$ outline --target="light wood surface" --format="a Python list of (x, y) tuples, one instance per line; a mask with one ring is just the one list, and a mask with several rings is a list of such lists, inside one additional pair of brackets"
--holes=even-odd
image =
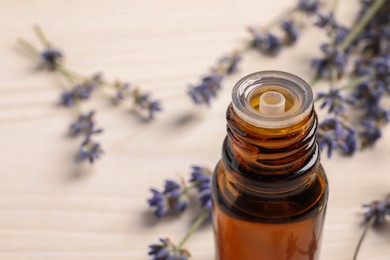
[[(319, 54), (318, 46), (324, 39), (323, 32), (309, 27), (296, 46), (287, 49), (277, 58), (266, 57), (254, 52), (247, 55), (241, 65), (240, 73), (226, 80), (224, 89), (210, 109), (195, 107), (185, 94), (189, 83), (195, 83), (222, 54), (242, 45), (249, 39), (245, 27), (268, 22), (284, 8), (296, 2), (292, 0), (199, 1), (177, 0), (152, 1), (32, 0), (1, 0), (0, 5), (0, 201), (0, 260), (38, 260), (147, 259), (147, 246), (162, 237), (169, 237), (176, 241), (180, 240), (192, 218), (189, 212), (178, 219), (155, 220), (147, 206), (150, 187), (161, 187), (163, 179), (189, 175), (191, 165), (198, 164), (213, 167), (220, 158), (220, 151), (225, 133), (225, 110), (230, 100), (230, 89), (239, 78), (254, 71), (269, 69), (286, 70), (309, 80), (312, 76), (309, 66), (310, 59)], [(119, 78), (137, 84), (162, 102), (164, 111), (153, 122), (143, 123), (133, 116), (126, 107), (112, 107), (105, 91), (97, 95), (82, 108), (97, 108), (97, 122), (106, 130), (100, 137), (106, 153), (93, 167), (75, 164), (73, 160), (80, 141), (66, 137), (66, 130), (74, 115), (72, 111), (57, 105), (62, 83), (54, 74), (34, 71), (34, 64), (15, 49), (17, 38), (23, 37), (37, 44), (30, 27), (35, 23), (40, 24), (50, 39), (65, 52), (67, 66), (86, 74), (102, 70), (108, 79)], [(322, 158), (330, 183), (330, 197), (322, 248), (322, 260), (350, 260), (362, 229), (361, 204), (384, 197), (390, 190), (390, 129), (386, 128), (380, 143), (373, 148), (349, 158), (335, 156), (330, 160)], [(390, 260), (390, 228), (388, 224), (380, 231), (370, 231), (358, 259)], [(187, 247), (195, 260), (213, 259), (214, 247), (211, 227), (204, 227), (188, 241)], [(358, 7), (357, 1), (341, 1), (337, 14), (344, 23), (350, 24)]]

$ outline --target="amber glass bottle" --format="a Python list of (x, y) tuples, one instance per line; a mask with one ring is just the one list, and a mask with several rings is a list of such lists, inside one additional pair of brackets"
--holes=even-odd
[(319, 160), (319, 149), (316, 139), (317, 118), (313, 106), (313, 94), (308, 84), (300, 78), (288, 73), (276, 71), (263, 71), (246, 76), (237, 83), (232, 93), (232, 103), (227, 110), (227, 136), (223, 144), (222, 157), (216, 168), (212, 182), (213, 212), (213, 221), (216, 244), (216, 260), (313, 260), (319, 258), (319, 249), (328, 195), (328, 188), (325, 174)]

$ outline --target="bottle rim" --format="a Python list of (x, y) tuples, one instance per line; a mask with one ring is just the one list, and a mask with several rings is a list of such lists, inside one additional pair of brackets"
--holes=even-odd
[[(270, 70), (256, 72), (248, 75), (238, 81), (232, 91), (232, 102), (235, 113), (242, 119), (248, 123), (257, 127), (270, 128), (284, 128), (298, 123), (308, 116), (311, 112), (313, 108), (313, 93), (308, 83), (299, 77), (283, 71)], [(285, 112), (276, 114), (270, 114), (262, 113), (256, 108), (260, 96), (267, 91), (275, 91), (283, 94), (289, 102), (286, 106)]]

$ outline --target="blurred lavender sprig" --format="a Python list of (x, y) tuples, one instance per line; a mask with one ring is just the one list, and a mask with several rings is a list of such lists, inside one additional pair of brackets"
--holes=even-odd
[(383, 225), (386, 221), (386, 217), (390, 217), (390, 195), (389, 195), (383, 200), (375, 200), (368, 204), (364, 204), (363, 207), (366, 211), (364, 213), (365, 228), (364, 229), (357, 245), (354, 255), (353, 260), (356, 260), (360, 249), (366, 235), (368, 231), (371, 227), (376, 226), (378, 227)]
[[(312, 65), (315, 70), (315, 79), (324, 78), (328, 80), (330, 88), (328, 92), (318, 92), (317, 100), (322, 100), (321, 108), (328, 107), (329, 117), (319, 124), (318, 140), (322, 149), (327, 149), (329, 158), (334, 150), (339, 150), (344, 154), (351, 155), (360, 148), (364, 148), (375, 144), (382, 136), (381, 128), (390, 122), (390, 107), (384, 100), (390, 96), (390, 19), (388, 15), (390, 8), (390, 2), (382, 0), (362, 1), (362, 6), (355, 22), (350, 29), (340, 25), (336, 20), (334, 10), (327, 15), (319, 14), (316, 25), (326, 30), (330, 43), (323, 44), (321, 48), (325, 55), (321, 58), (314, 59)], [(349, 60), (355, 60), (351, 83), (344, 87), (337, 87), (337, 81), (345, 75)], [(353, 109), (346, 109), (346, 104), (350, 105)], [(355, 115), (349, 118), (350, 113)]]
[(169, 238), (163, 238), (165, 239), (160, 238), (160, 243), (158, 244), (153, 244), (149, 246), (149, 255), (152, 256), (152, 260), (186, 260), (190, 258), (190, 254), (187, 250), (178, 248), (177, 246), (173, 244)]
[(151, 191), (153, 194), (152, 198), (148, 200), (149, 205), (155, 208), (154, 212), (155, 216), (160, 218), (164, 216), (169, 212), (183, 212), (186, 208), (189, 202), (187, 191), (189, 189), (181, 185), (177, 182), (173, 180), (166, 180), (164, 186), (164, 190), (161, 192), (155, 188), (151, 188)]
[[(203, 105), (210, 106), (212, 101), (218, 94), (222, 88), (223, 80), (228, 76), (238, 71), (238, 66), (244, 55), (249, 50), (257, 50), (263, 54), (272, 55), (277, 55), (283, 47), (293, 45), (299, 39), (300, 33), (300, 27), (293, 13), (303, 13), (310, 16), (317, 12), (320, 0), (299, 0), (296, 6), (287, 9), (267, 25), (263, 27), (249, 27), (251, 38), (244, 48), (237, 49), (217, 60), (216, 65), (212, 67), (208, 73), (200, 79), (197, 84), (189, 86), (188, 94), (196, 105)], [(279, 32), (274, 32), (270, 30), (279, 25)]]
[(193, 196), (197, 197), (202, 209), (211, 209), (211, 203), (210, 186), (212, 171), (206, 167), (198, 166), (192, 166), (191, 176), (188, 182), (182, 180), (181, 183), (177, 181), (169, 179), (164, 181), (164, 189), (161, 191), (155, 188), (151, 188), (152, 196), (148, 201), (149, 206), (154, 209), (154, 213), (156, 217), (160, 218), (170, 213), (182, 213), (190, 204), (194, 204), (191, 199)]
[(43, 47), (41, 51), (28, 42), (22, 39), (19, 42), (24, 51), (33, 59), (37, 61), (39, 68), (49, 70), (57, 73), (66, 80), (68, 88), (61, 93), (60, 102), (64, 107), (74, 107), (77, 113), (78, 119), (71, 126), (71, 136), (75, 137), (80, 134), (84, 134), (84, 139), (80, 146), (78, 158), (82, 161), (86, 160), (92, 163), (103, 154), (103, 150), (100, 144), (92, 139), (92, 135), (103, 132), (101, 129), (95, 129), (94, 116), (96, 112), (83, 113), (81, 107), (81, 102), (89, 100), (94, 92), (103, 87), (107, 87), (112, 89), (116, 92), (114, 98), (119, 104), (119, 101), (128, 100), (132, 105), (137, 114), (150, 120), (154, 118), (155, 113), (161, 111), (161, 106), (159, 101), (152, 99), (150, 94), (143, 92), (137, 87), (130, 88), (128, 83), (123, 84), (118, 81), (111, 83), (105, 80), (100, 72), (88, 77), (80, 74), (65, 67), (64, 60), (64, 55), (62, 51), (55, 47), (47, 39), (40, 28), (36, 26), (34, 30)]
[(321, 122), (318, 127), (318, 142), (321, 149), (327, 149), (327, 154), (330, 158), (332, 154), (335, 149), (340, 150), (343, 154), (350, 155), (354, 153), (358, 147), (357, 134), (356, 130), (353, 126), (349, 125), (346, 121), (339, 117), (331, 117), (333, 118), (328, 118)]
[(382, 225), (385, 221), (386, 216), (390, 216), (390, 196), (386, 196), (388, 197), (385, 200), (381, 201), (375, 200), (368, 204), (364, 204), (363, 206), (366, 210), (364, 214), (365, 221), (367, 222), (371, 220), (372, 219), (374, 219), (374, 225)]
[(81, 135), (83, 135), (84, 140), (81, 144), (78, 158), (82, 161), (87, 160), (92, 163), (97, 159), (103, 154), (103, 150), (100, 144), (92, 140), (95, 134), (103, 133), (103, 129), (96, 127), (96, 123), (94, 119), (95, 111), (91, 111), (85, 114), (80, 114), (75, 122), (70, 125), (70, 135), (74, 137)]
[(194, 103), (198, 105), (205, 105), (210, 106), (212, 99), (216, 97), (218, 93), (222, 86), (222, 82), (224, 77), (232, 74), (238, 71), (238, 65), (242, 58), (242, 53), (238, 51), (234, 51), (230, 54), (226, 55), (219, 59), (216, 66), (212, 68), (209, 74), (203, 77), (197, 85), (190, 85), (188, 92)]
[[(160, 239), (161, 244), (155, 244), (151, 245), (149, 255), (153, 255), (153, 259), (163, 260), (168, 259), (188, 259), (190, 255), (187, 250), (183, 250), (182, 247), (192, 234), (207, 220), (211, 220), (211, 190), (210, 186), (212, 173), (209, 168), (200, 166), (193, 166), (192, 168), (191, 175), (188, 182), (182, 181), (182, 184), (174, 180), (166, 180), (164, 183), (164, 188), (162, 192), (155, 188), (151, 188), (152, 196), (148, 201), (149, 206), (154, 210), (154, 215), (159, 218), (167, 215), (170, 213), (182, 213), (186, 208), (198, 204), (198, 207), (201, 211), (177, 247), (168, 239)], [(194, 196), (196, 199), (192, 200)]]

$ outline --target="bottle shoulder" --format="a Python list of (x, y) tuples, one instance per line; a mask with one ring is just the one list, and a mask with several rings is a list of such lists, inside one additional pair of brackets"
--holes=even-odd
[(242, 176), (242, 173), (239, 174), (231, 171), (225, 166), (223, 161), (219, 161), (214, 173), (212, 183), (212, 193), (214, 204), (227, 214), (237, 218), (248, 220), (266, 222), (281, 222), (305, 219), (325, 210), (328, 197), (328, 182), (323, 168), (320, 163), (312, 171), (309, 178), (299, 187), (281, 192), (277, 190), (280, 186), (276, 190), (272, 190), (272, 185), (270, 185), (271, 189), (265, 190), (248, 187), (239, 182), (235, 176)]

